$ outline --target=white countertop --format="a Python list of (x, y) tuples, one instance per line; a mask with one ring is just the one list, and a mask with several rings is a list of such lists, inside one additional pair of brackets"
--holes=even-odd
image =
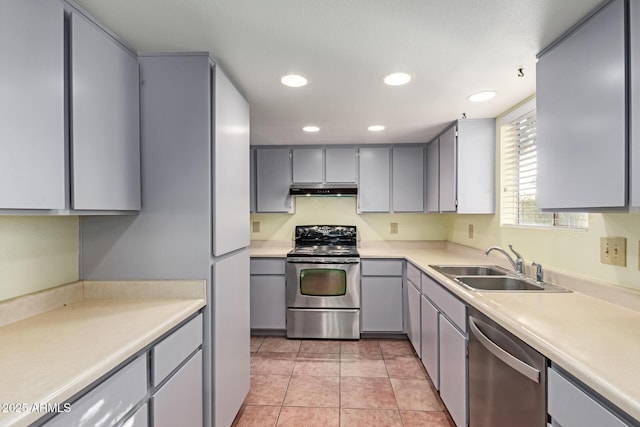
[[(479, 250), (467, 249), (460, 250), (451, 245), (428, 248), (391, 246), (382, 243), (379, 248), (374, 245), (358, 248), (362, 258), (405, 258), (435, 279), (465, 302), (481, 311), (632, 416), (640, 421), (640, 373), (638, 362), (640, 358), (640, 312), (578, 292), (566, 293), (505, 292), (482, 292), (469, 290), (434, 270), (429, 265), (497, 264), (507, 266), (499, 256), (487, 258)], [(252, 244), (251, 257), (284, 257), (287, 251), (282, 248), (266, 247)], [(631, 300), (638, 297), (630, 292)], [(564, 285), (551, 279), (553, 284)]]
[[(4, 405), (0, 415), (0, 426), (26, 425), (47, 414), (30, 409), (37, 405), (51, 403), (61, 403), (105, 375), (206, 305), (203, 281), (201, 296), (188, 295), (181, 297), (161, 292), (154, 297), (154, 291), (146, 292), (134, 297), (125, 295), (119, 298), (112, 292), (106, 292), (111, 298), (92, 296), (88, 298), (89, 288), (85, 293), (85, 298), (64, 303), (59, 307), (0, 327), (0, 404)], [(89, 287), (94, 295), (100, 286), (93, 281)], [(8, 404), (18, 404), (25, 408), (24, 412), (16, 410), (21, 407)], [(10, 310), (13, 300), (2, 308)]]

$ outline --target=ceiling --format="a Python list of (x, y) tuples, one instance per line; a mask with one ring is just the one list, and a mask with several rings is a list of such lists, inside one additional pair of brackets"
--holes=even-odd
[[(166, 51), (208, 51), (251, 104), (251, 144), (407, 143), (428, 141), (465, 112), (468, 118), (496, 117), (535, 92), (535, 55), (600, 4), (601, 0), (174, 0), (76, 0), (77, 3), (139, 52)], [(382, 84), (382, 76), (393, 71), (405, 71), (414, 76), (406, 86), (392, 87)], [(280, 77), (296, 72), (308, 78), (309, 84), (302, 88), (287, 88), (280, 83)], [(467, 101), (469, 95), (486, 90), (497, 90), (497, 97), (482, 103)], [(377, 133), (366, 131), (371, 124), (383, 124), (387, 129)], [(301, 130), (306, 125), (320, 126), (320, 132), (308, 134)], [(519, 67), (524, 69), (524, 77), (517, 77)]]

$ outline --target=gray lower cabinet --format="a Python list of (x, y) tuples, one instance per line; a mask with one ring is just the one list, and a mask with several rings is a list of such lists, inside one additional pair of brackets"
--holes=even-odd
[(551, 48), (540, 53), (536, 67), (537, 107), (537, 193), (536, 200), (538, 208), (551, 210), (570, 209), (618, 208), (627, 206), (627, 175), (628, 155), (627, 134), (627, 95), (625, 1), (617, 0), (610, 3)]
[(362, 259), (361, 264), (361, 308), (362, 332), (386, 332), (400, 333), (404, 332), (403, 311), (403, 260), (372, 260)]
[(407, 324), (406, 329), (408, 337), (418, 357), (421, 357), (421, 293), (419, 287), (410, 281), (407, 281), (407, 299), (408, 303), (407, 305), (408, 315), (406, 316)]
[(278, 258), (251, 258), (250, 295), (250, 324), (252, 330), (286, 330), (286, 291), (285, 260)]
[(391, 207), (390, 198), (390, 184), (391, 164), (390, 151), (389, 147), (378, 148), (364, 147), (359, 149), (359, 169), (358, 192), (358, 211), (362, 213), (371, 212), (389, 212)]
[(468, 374), (467, 351), (467, 314), (466, 305), (442, 286), (426, 274), (422, 274), (422, 321), (423, 363), (434, 383), (439, 390), (442, 400), (457, 426), (462, 427), (467, 425), (468, 417)]
[(153, 405), (153, 426), (158, 427), (172, 427), (176, 426), (193, 427), (201, 427), (203, 423), (203, 401), (202, 397), (203, 379), (203, 371), (202, 350), (200, 350), (173, 375), (162, 387), (157, 390), (152, 399)]
[(424, 212), (425, 208), (425, 148), (421, 145), (406, 147), (392, 147), (392, 203), (391, 210), (394, 212)]
[(292, 210), (291, 198), (289, 194), (289, 190), (292, 182), (292, 170), (291, 153), (289, 148), (258, 148), (256, 151), (256, 212), (271, 212), (290, 213)]
[[(142, 350), (142, 354), (114, 373), (95, 387), (79, 393), (78, 397), (71, 400), (70, 411), (61, 413), (43, 424), (48, 427), (62, 427), (94, 425), (123, 425), (135, 427), (158, 426), (186, 426), (201, 427), (203, 423), (203, 364), (201, 347), (203, 339), (203, 315), (199, 314), (158, 342), (153, 344)], [(147, 398), (152, 393), (152, 405), (148, 405)], [(149, 408), (153, 409), (154, 417), (149, 417)]]
[(463, 427), (467, 425), (468, 414), (467, 405), (467, 359), (466, 355), (467, 341), (465, 336), (444, 316), (440, 313), (439, 322), (439, 389), (442, 400), (455, 423), (459, 427)]
[(431, 379), (436, 389), (440, 389), (439, 376), (439, 312), (427, 298), (424, 294), (421, 298), (421, 357), (422, 363)]
[(114, 425), (126, 415), (137, 404), (144, 399), (147, 392), (147, 353), (140, 356), (97, 386), (71, 403), (69, 412), (59, 414), (44, 425), (48, 427), (69, 427), (74, 426), (97, 425), (101, 422), (105, 425)]
[(0, 87), (0, 185), (0, 209), (64, 209), (66, 205), (65, 184), (66, 169), (64, 93), (65, 89), (64, 36), (63, 5), (61, 1), (18, 0), (3, 0), (0, 4), (0, 60), (1, 66)]
[(553, 421), (551, 425), (565, 427), (621, 427), (630, 425), (612, 412), (605, 406), (606, 404), (584, 385), (579, 385), (552, 365), (547, 371), (547, 385), (548, 389), (547, 402), (548, 413)]
[(71, 104), (72, 186), (72, 208), (78, 210), (139, 210), (141, 205), (140, 182), (140, 131), (139, 108), (139, 70), (137, 57), (125, 49), (109, 35), (79, 13), (70, 12), (70, 36), (71, 40), (70, 61), (72, 92)]

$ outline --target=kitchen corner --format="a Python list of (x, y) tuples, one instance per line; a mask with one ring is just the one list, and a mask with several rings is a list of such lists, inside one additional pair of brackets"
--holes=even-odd
[[(116, 376), (133, 359), (137, 360), (154, 345), (173, 333), (177, 326), (194, 317), (206, 305), (205, 281), (162, 281), (116, 282), (80, 281), (5, 301), (0, 303), (0, 369), (3, 373), (0, 383), (0, 400), (5, 406), (0, 414), (0, 425), (28, 425), (53, 413), (62, 413), (69, 398), (89, 391), (100, 381), (110, 376)], [(137, 401), (124, 408), (109, 408), (109, 401), (101, 411), (114, 409), (123, 413), (145, 402)], [(93, 417), (102, 413), (98, 406)]]
[[(491, 254), (487, 258), (482, 251), (453, 243), (440, 241), (422, 242), (368, 242), (361, 242), (358, 249), (362, 259), (403, 259), (417, 267), (463, 301), (483, 313), (601, 395), (635, 418), (640, 420), (640, 376), (635, 368), (640, 350), (640, 292), (551, 269), (546, 270), (548, 281), (574, 291), (570, 293), (504, 293), (472, 291), (464, 288), (448, 277), (428, 266), (436, 264), (469, 265), (498, 265), (511, 268), (503, 256)], [(282, 241), (256, 242), (250, 246), (251, 258), (284, 257), (291, 246)]]

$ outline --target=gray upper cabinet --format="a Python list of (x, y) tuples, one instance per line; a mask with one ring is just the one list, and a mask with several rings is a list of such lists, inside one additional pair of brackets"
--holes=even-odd
[(292, 165), (289, 148), (257, 148), (256, 153), (256, 200), (257, 212), (278, 212), (291, 213), (291, 199), (289, 191), (292, 180)]
[(630, 2), (629, 7), (630, 16), (629, 21), (631, 24), (629, 29), (630, 39), (630, 67), (632, 71), (630, 74), (630, 83), (631, 87), (630, 98), (631, 102), (630, 129), (630, 148), (629, 152), (630, 158), (630, 204), (634, 207), (640, 207), (640, 119), (639, 115), (640, 109), (640, 71), (640, 26), (633, 23), (640, 23), (640, 5), (636, 2)]
[(537, 133), (538, 153), (537, 206), (546, 210), (618, 208), (627, 206), (627, 158), (625, 25), (624, 0), (617, 0), (610, 3), (571, 33), (540, 55), (536, 70), (537, 80)]
[(250, 212), (252, 213), (256, 212), (256, 184), (255, 165), (256, 151), (253, 147), (250, 150), (250, 162), (249, 166), (250, 170)]
[(71, 78), (72, 92), (71, 119), (72, 171), (72, 208), (78, 210), (139, 210), (141, 205), (140, 184), (139, 80), (139, 70), (137, 57), (125, 49), (109, 35), (78, 13), (71, 12)]
[(425, 192), (425, 179), (424, 175), (425, 161), (425, 155), (424, 148), (421, 144), (420, 146), (404, 147), (393, 147), (392, 152), (392, 208), (393, 212), (423, 212), (425, 208), (424, 204)]
[(66, 204), (65, 188), (66, 166), (64, 114), (64, 25), (63, 4), (58, 1), (18, 0), (3, 0), (0, 4), (0, 95), (0, 194), (0, 209), (64, 209)]
[(378, 148), (373, 148), (368, 147), (359, 149), (359, 177), (358, 200), (358, 211), (363, 213), (368, 212), (390, 212), (390, 178), (391, 168), (390, 150), (388, 147)]
[[(428, 188), (429, 212), (436, 211), (435, 202), (437, 198), (440, 212), (454, 212), (464, 214), (491, 214), (495, 212), (495, 149), (496, 145), (495, 128), (495, 119), (467, 119), (457, 121), (435, 140), (429, 144), (430, 149), (428, 157), (429, 167), (435, 162), (434, 157), (438, 150), (438, 186), (433, 183), (435, 177), (430, 173)], [(436, 199), (436, 188), (439, 194)]]
[(456, 127), (450, 127), (439, 137), (439, 209), (443, 212), (456, 212), (457, 190), (456, 180), (457, 176), (456, 145)]
[(356, 165), (357, 161), (356, 154), (356, 149), (353, 147), (342, 147), (338, 148), (330, 147), (325, 148), (325, 179), (326, 183), (355, 183), (357, 178)]
[(249, 105), (219, 67), (215, 67), (215, 74), (213, 80), (213, 97), (212, 120), (214, 132), (212, 144), (213, 158), (212, 202), (213, 206), (211, 210), (213, 227), (212, 231), (213, 255), (218, 256), (249, 245), (250, 241), (249, 221), (250, 201), (249, 145), (250, 129)]
[(439, 138), (437, 138), (427, 145), (427, 158), (426, 183), (427, 187), (426, 208), (427, 212), (439, 212), (440, 208), (439, 201)]
[(295, 148), (292, 150), (293, 166), (293, 183), (302, 183), (317, 184), (323, 182), (323, 167), (324, 157), (322, 148)]

